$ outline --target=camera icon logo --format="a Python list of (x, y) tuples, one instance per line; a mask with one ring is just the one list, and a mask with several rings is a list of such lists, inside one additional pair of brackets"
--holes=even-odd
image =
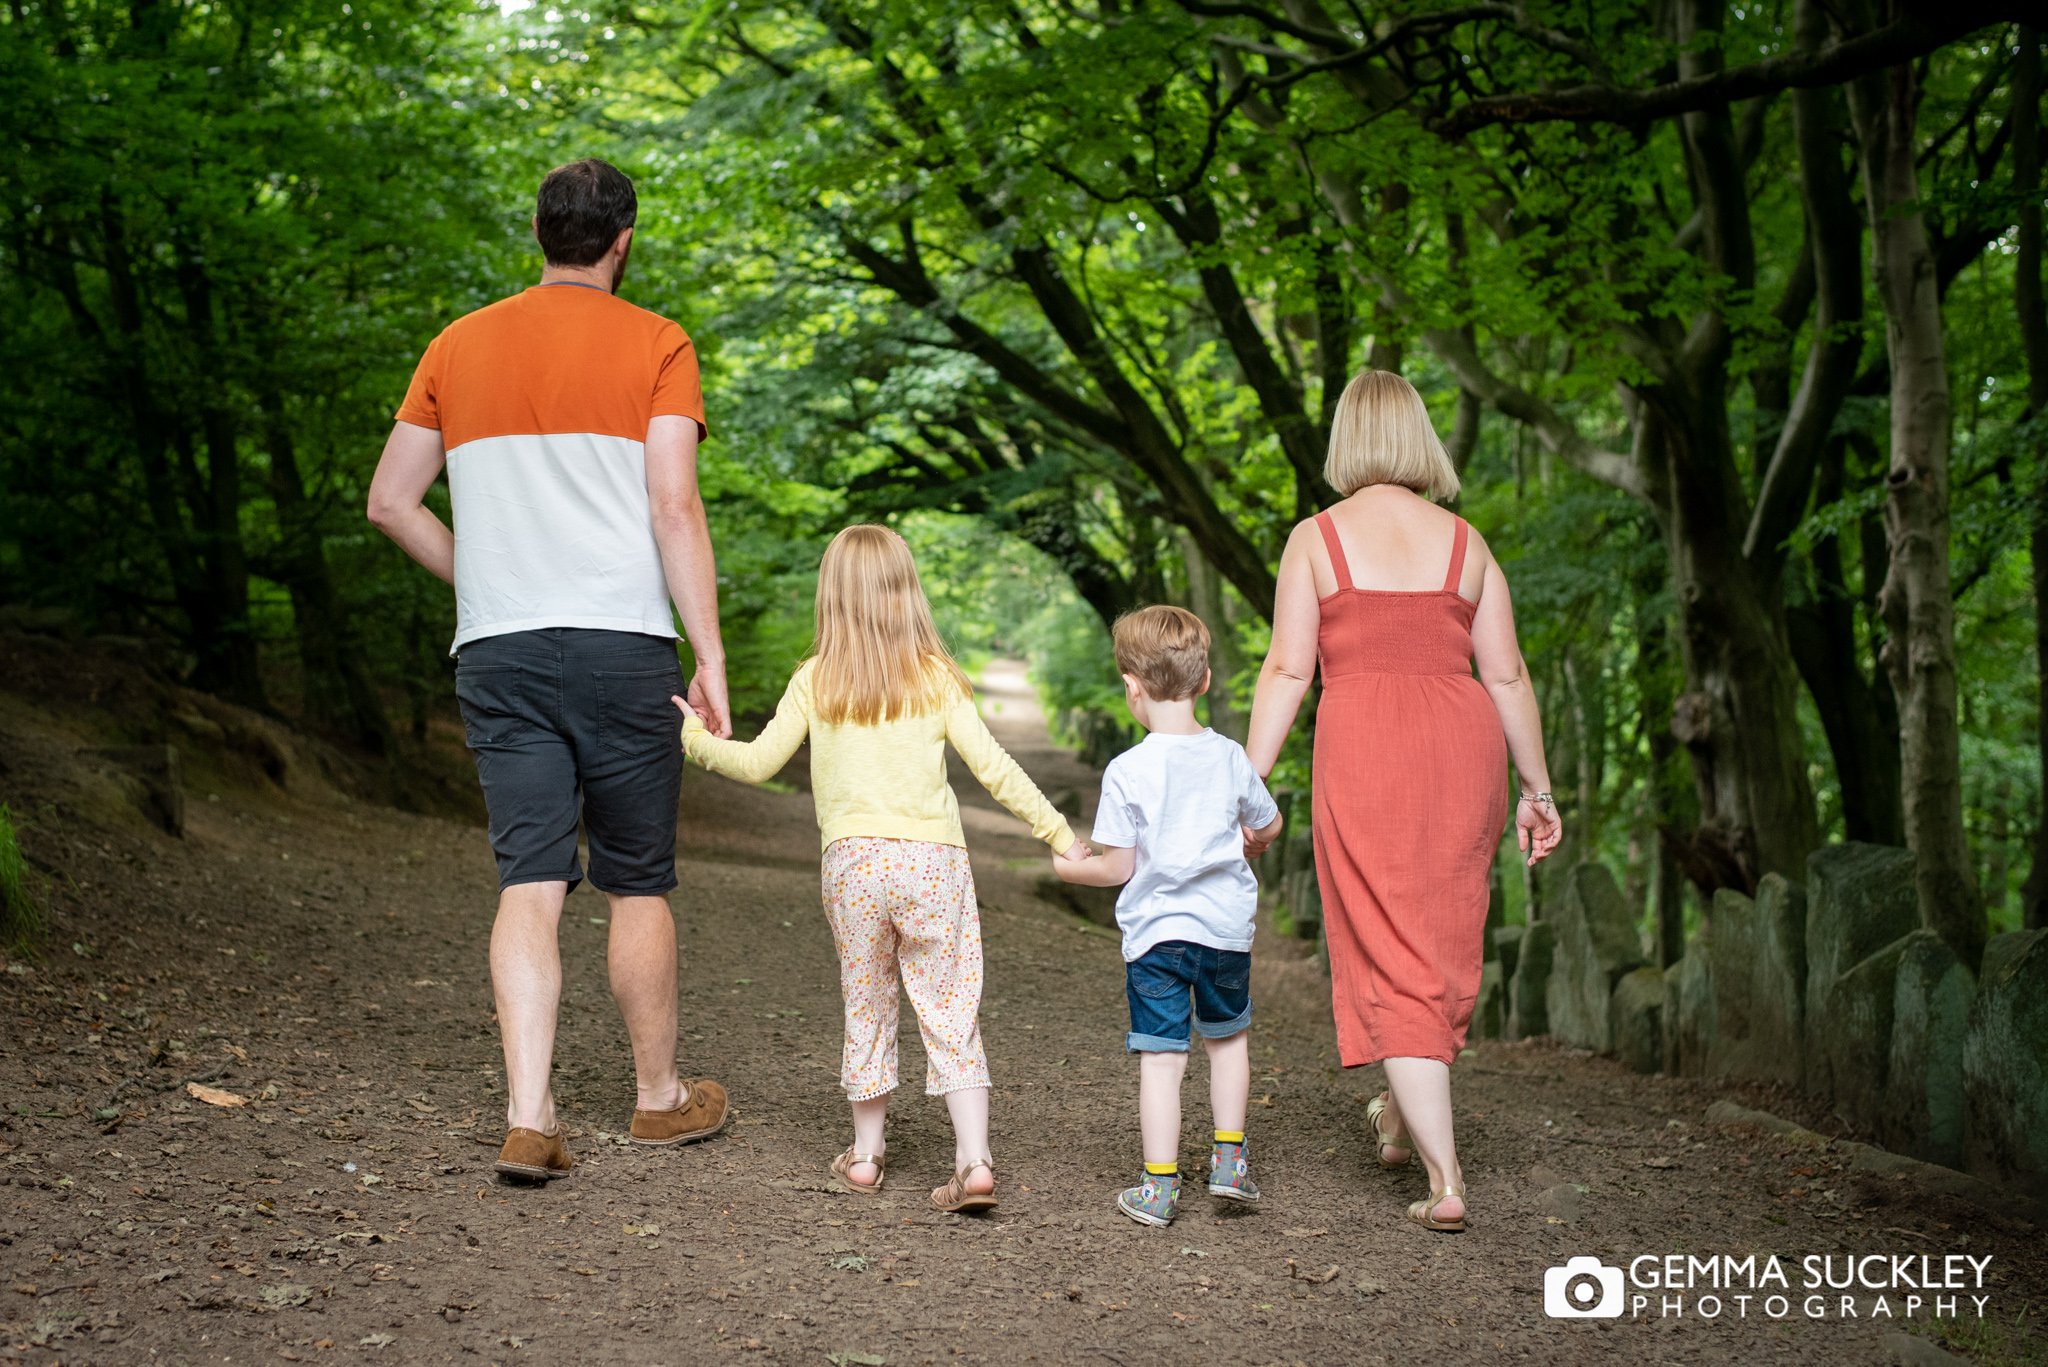
[(1623, 1313), (1624, 1276), (1621, 1269), (1603, 1264), (1593, 1256), (1574, 1256), (1563, 1265), (1547, 1269), (1544, 1275), (1544, 1309), (1547, 1316), (1555, 1318), (1619, 1318)]

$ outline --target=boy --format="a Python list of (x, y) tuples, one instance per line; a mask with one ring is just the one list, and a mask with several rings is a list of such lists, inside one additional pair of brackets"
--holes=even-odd
[(1247, 1170), (1244, 1129), (1249, 1089), (1249, 970), (1258, 892), (1244, 849), (1264, 849), (1283, 825), (1275, 804), (1239, 745), (1196, 721), (1193, 700), (1208, 690), (1210, 634), (1201, 619), (1181, 608), (1155, 605), (1121, 618), (1113, 630), (1115, 655), (1132, 715), (1150, 734), (1107, 766), (1092, 836), (1103, 856), (1081, 862), (1055, 860), (1058, 877), (1077, 884), (1125, 887), (1117, 903), (1132, 1020), (1126, 1047), (1139, 1055), (1143, 1180), (1117, 1197), (1118, 1209), (1139, 1223), (1164, 1227), (1175, 1218), (1179, 1197), (1180, 1091), (1193, 1029), (1203, 1036), (1210, 1063), (1215, 1138), (1207, 1187), (1211, 1195), (1246, 1202), (1260, 1199)]

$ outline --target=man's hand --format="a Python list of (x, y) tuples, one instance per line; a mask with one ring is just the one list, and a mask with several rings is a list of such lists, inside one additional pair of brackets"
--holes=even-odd
[(699, 717), (710, 734), (721, 739), (729, 739), (732, 734), (726, 679), (723, 664), (700, 663), (689, 686), (686, 710)]

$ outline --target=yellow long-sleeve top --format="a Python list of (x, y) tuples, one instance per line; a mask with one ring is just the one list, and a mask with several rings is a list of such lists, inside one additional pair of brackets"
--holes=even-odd
[(949, 707), (871, 724), (826, 724), (816, 716), (811, 691), (812, 662), (805, 662), (794, 674), (770, 722), (753, 742), (714, 738), (694, 715), (686, 720), (682, 738), (687, 756), (707, 769), (738, 780), (757, 784), (779, 772), (809, 735), (813, 792), (823, 846), (847, 837), (873, 836), (965, 846), (958, 802), (946, 779), (945, 748), (949, 741), (977, 778), (1000, 803), (1031, 826), (1034, 835), (1063, 855), (1076, 840), (1067, 822), (990, 733), (971, 697), (962, 697)]

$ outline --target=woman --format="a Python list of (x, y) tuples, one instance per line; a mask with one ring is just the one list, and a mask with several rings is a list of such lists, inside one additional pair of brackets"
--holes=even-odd
[(1490, 868), (1507, 813), (1504, 765), (1510, 754), (1523, 784), (1514, 809), (1519, 844), (1532, 866), (1554, 850), (1562, 831), (1550, 794), (1538, 712), (1516, 637), (1507, 583), (1481, 537), (1430, 500), (1456, 494), (1459, 480), (1415, 389), (1396, 374), (1366, 370), (1351, 381), (1335, 413), (1325, 475), (1345, 499), (1294, 529), (1281, 561), (1272, 643), (1257, 686), (1247, 751), (1261, 777), (1270, 773), (1319, 663), (1323, 678), (1314, 749), (1314, 845), (1326, 924), (1341, 1063), (1348, 1068), (1383, 1062), (1390, 1087), (1367, 1106), (1382, 1167), (1400, 1167), (1421, 1152), (1431, 1196), (1408, 1207), (1408, 1217), (1431, 1230), (1463, 1231), (1468, 1207), (1454, 1144), (1448, 1069), (1465, 1039), (1481, 975)]

